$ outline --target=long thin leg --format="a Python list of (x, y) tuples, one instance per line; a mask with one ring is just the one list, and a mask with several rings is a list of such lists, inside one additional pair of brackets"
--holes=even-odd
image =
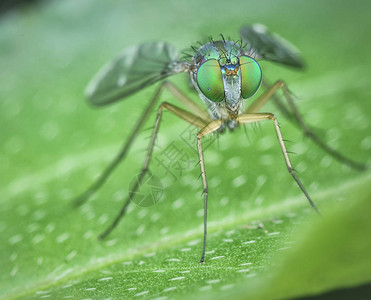
[(131, 201), (135, 195), (142, 181), (148, 170), (148, 168), (151, 158), (155, 142), (159, 129), (163, 111), (164, 109), (168, 110), (172, 112), (179, 117), (191, 124), (201, 129), (205, 127), (208, 123), (208, 121), (202, 119), (195, 115), (191, 113), (164, 101), (159, 107), (151, 139), (149, 145), (146, 157), (138, 179), (129, 194), (127, 199), (119, 213), (113, 222), (99, 237), (100, 239), (104, 239), (118, 224), (121, 219), (125, 214), (128, 206)]
[(126, 155), (139, 132), (158, 99), (161, 93), (162, 84), (157, 90), (146, 109), (145, 109), (136, 125), (135, 125), (134, 129), (128, 139), (124, 144), (120, 151), (114, 159), (106, 168), (103, 172), (93, 184), (84, 192), (73, 201), (74, 206), (80, 206), (85, 202), (102, 186), (109, 176), (114, 170)]
[(201, 130), (199, 132), (197, 136), (197, 144), (200, 163), (202, 179), (203, 186), (204, 204), (204, 230), (203, 245), (203, 249), (201, 258), (200, 262), (203, 263), (205, 258), (206, 243), (207, 229), (207, 208), (208, 188), (205, 167), (201, 140), (204, 135), (214, 132), (222, 125), (222, 120), (219, 119), (211, 122)]
[[(265, 93), (262, 95), (248, 107), (244, 113), (255, 113), (259, 112), (262, 107), (266, 104), (268, 100), (272, 99), (276, 105), (289, 119), (293, 116), (299, 126), (303, 131), (305, 135), (312, 140), (315, 144), (321, 148), (330, 155), (340, 162), (345, 164), (355, 169), (360, 170), (365, 170), (367, 167), (363, 164), (355, 161), (343, 155), (339, 152), (329, 146), (324, 142), (312, 131), (309, 128), (304, 121), (293, 100), (288, 89), (287, 85), (282, 81), (278, 80), (274, 85), (270, 86), (266, 83), (263, 84), (267, 89)], [(291, 113), (282, 103), (275, 93), (280, 88), (282, 88), (285, 97), (292, 111)]]
[[(299, 124), (297, 123), (295, 123), (295, 116), (293, 116), (293, 113), (288, 109), (291, 107), (288, 107), (287, 103), (284, 103), (280, 96), (275, 93), (272, 97), (271, 99), (272, 99), (274, 104), (281, 112), (284, 116), (296, 126)], [(267, 90), (270, 89), (272, 85), (265, 80), (262, 82), (262, 86)]]
[(74, 206), (80, 206), (85, 202), (103, 185), (110, 175), (118, 165), (124, 158), (129, 150), (140, 130), (159, 98), (163, 88), (166, 88), (178, 99), (196, 115), (201, 118), (206, 120), (210, 120), (210, 117), (204, 112), (200, 106), (199, 106), (184, 94), (173, 84), (169, 82), (164, 81), (161, 85), (156, 92), (145, 110), (142, 114), (134, 129), (128, 139), (125, 143), (120, 151), (114, 159), (106, 168), (103, 172), (93, 184), (84, 192), (76, 198), (73, 202)]
[(163, 84), (178, 100), (194, 114), (205, 120), (209, 120), (211, 123), (211, 119), (209, 114), (200, 106), (193, 101), (186, 95), (177, 87), (172, 83), (168, 81), (164, 81)]
[(269, 113), (254, 113), (252, 114), (243, 114), (239, 116), (238, 121), (241, 123), (250, 123), (257, 122), (265, 120), (271, 120), (274, 122), (274, 126), (276, 133), (285, 161), (288, 170), (308, 200), (310, 204), (320, 216), (320, 213), (307, 192), (300, 180), (295, 173), (290, 161), (284, 142), (282, 136), (277, 120), (273, 114)]

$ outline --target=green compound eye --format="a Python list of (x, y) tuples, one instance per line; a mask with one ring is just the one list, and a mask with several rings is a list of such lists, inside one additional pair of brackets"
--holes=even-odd
[(259, 65), (253, 58), (246, 56), (239, 56), (240, 63), (241, 81), (241, 92), (242, 98), (246, 99), (252, 97), (256, 93), (259, 88), (261, 84), (262, 78), (262, 73)]
[(206, 61), (199, 67), (196, 78), (197, 83), (202, 93), (209, 99), (214, 102), (221, 102), (224, 98), (224, 88), (222, 74), (218, 61), (214, 59), (210, 59)]

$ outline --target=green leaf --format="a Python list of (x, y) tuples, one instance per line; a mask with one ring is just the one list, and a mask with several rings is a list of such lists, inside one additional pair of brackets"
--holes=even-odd
[[(331, 194), (344, 197), (341, 206), (335, 207), (331, 206), (331, 210), (326, 210), (326, 216), (310, 224), (305, 224), (293, 237), (295, 243), (291, 249), (287, 250), (285, 257), (276, 257), (274, 265), (276, 265), (275, 271), (272, 275), (270, 265), (264, 271), (269, 278), (260, 276), (254, 281), (245, 281), (232, 296), (236, 298), (246, 298), (246, 295), (254, 299), (287, 298), (293, 298), (303, 295), (313, 295), (320, 294), (326, 291), (354, 287), (371, 282), (371, 261), (369, 257), (369, 250), (371, 246), (371, 224), (370, 213), (371, 205), (370, 201), (371, 193), (368, 185), (370, 178), (351, 186), (347, 186), (345, 190), (335, 191)], [(367, 295), (357, 295), (361, 298)], [(356, 297), (354, 291), (352, 296)]]
[[(324, 217), (319, 219), (287, 172), (272, 125), (266, 122), (258, 129), (251, 127), (226, 133), (215, 139), (205, 140), (205, 158), (209, 183), (208, 236), (206, 264), (199, 264), (202, 247), (203, 198), (193, 129), (170, 114), (164, 114), (150, 170), (161, 182), (164, 194), (157, 205), (143, 208), (133, 204), (124, 219), (106, 240), (98, 241), (97, 237), (110, 223), (119, 211), (131, 185), (142, 165), (150, 131), (144, 129), (130, 151), (129, 159), (124, 161), (104, 186), (88, 203), (75, 210), (70, 202), (88, 187), (114, 157), (157, 87), (149, 87), (122, 102), (100, 110), (90, 108), (83, 96), (84, 88), (96, 71), (125, 48), (147, 41), (167, 41), (180, 51), (211, 35), (216, 39), (220, 33), (238, 40), (238, 28), (247, 23), (263, 23), (300, 49), (308, 67), (303, 73), (281, 68), (269, 62), (261, 62), (263, 75), (270, 80), (284, 79), (296, 97), (296, 102), (305, 119), (325, 141), (345, 155), (364, 163), (370, 162), (371, 138), (370, 74), (369, 35), (369, 2), (313, 1), (309, 2), (233, 1), (226, 4), (213, 1), (158, 1), (151, 3), (112, 0), (83, 2), (71, 1), (44, 2), (2, 16), (0, 31), (0, 236), (0, 298), (137, 298), (159, 299), (247, 297), (257, 299), (298, 297), (370, 283), (370, 221), (367, 216), (370, 210), (370, 171), (357, 172), (334, 160), (308, 140), (269, 103), (266, 108), (277, 116), (289, 150), (298, 155), (290, 155), (294, 167)], [(168, 78), (197, 102), (197, 95), (190, 90), (185, 73)], [(175, 153), (183, 158), (171, 166), (168, 153)], [(179, 105), (168, 93), (161, 99)], [(155, 110), (145, 126), (153, 126)]]

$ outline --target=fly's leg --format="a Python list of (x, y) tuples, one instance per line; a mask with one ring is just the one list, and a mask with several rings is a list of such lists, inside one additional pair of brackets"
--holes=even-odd
[(203, 249), (201, 258), (200, 262), (204, 264), (206, 246), (207, 226), (207, 208), (208, 188), (206, 174), (205, 169), (204, 158), (202, 149), (202, 145), (201, 141), (202, 137), (208, 134), (216, 131), (222, 124), (222, 120), (219, 119), (211, 122), (201, 130), (199, 132), (197, 135), (197, 144), (200, 164), (203, 187), (204, 205), (204, 230), (203, 245)]
[(195, 103), (185, 95), (174, 85), (169, 82), (164, 81), (155, 93), (153, 97), (141, 116), (128, 139), (125, 143), (120, 151), (110, 164), (106, 168), (103, 172), (93, 184), (84, 192), (73, 201), (74, 206), (79, 206), (86, 202), (105, 182), (113, 171), (124, 158), (127, 154), (131, 146), (143, 125), (153, 108), (160, 96), (163, 88), (166, 88), (178, 99), (196, 115), (209, 121), (209, 117), (202, 109), (202, 108)]
[(191, 113), (164, 101), (159, 107), (153, 131), (149, 145), (144, 163), (140, 173), (136, 182), (134, 186), (131, 190), (124, 204), (119, 213), (112, 223), (99, 237), (100, 239), (104, 239), (118, 224), (121, 219), (125, 214), (128, 206), (135, 195), (140, 185), (148, 170), (156, 138), (158, 133), (161, 121), (163, 110), (165, 109), (173, 113), (182, 119), (195, 126), (200, 129), (204, 127), (210, 122), (202, 119), (195, 115)]
[(126, 155), (139, 132), (144, 123), (148, 117), (159, 97), (162, 89), (162, 84), (158, 89), (148, 105), (142, 114), (139, 120), (135, 126), (134, 129), (128, 139), (125, 143), (120, 151), (116, 156), (113, 161), (109, 164), (103, 172), (93, 184), (84, 192), (73, 201), (74, 206), (79, 206), (86, 202), (105, 182), (114, 170), (123, 159)]
[[(290, 119), (294, 118), (301, 129), (307, 137), (311, 139), (314, 143), (338, 161), (358, 170), (365, 170), (367, 167), (363, 164), (355, 161), (345, 156), (328, 145), (317, 136), (306, 124), (303, 119), (294, 102), (287, 86), (283, 81), (279, 80), (271, 86), (263, 82), (264, 85), (267, 89), (263, 95), (262, 95), (248, 107), (244, 113), (255, 113), (259, 112), (262, 107), (268, 102), (268, 100), (272, 99), (278, 108), (282, 111), (284, 115)], [(291, 111), (288, 110), (277, 95), (275, 93), (280, 88), (282, 89)]]
[(270, 120), (274, 122), (274, 126), (276, 133), (287, 168), (289, 172), (296, 182), (306, 197), (310, 204), (316, 212), (320, 215), (319, 211), (307, 192), (300, 180), (295, 173), (290, 161), (284, 142), (282, 136), (277, 120), (273, 114), (269, 113), (253, 113), (249, 114), (243, 114), (238, 117), (238, 120), (241, 124), (259, 122), (265, 120)]
[(186, 107), (194, 114), (201, 118), (202, 119), (211, 121), (210, 115), (200, 106), (193, 101), (177, 87), (172, 83), (169, 81), (164, 81), (163, 84), (174, 96), (176, 98)]

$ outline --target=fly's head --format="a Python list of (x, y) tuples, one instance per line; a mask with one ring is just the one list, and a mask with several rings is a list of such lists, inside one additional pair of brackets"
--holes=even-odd
[(236, 120), (240, 112), (242, 100), (252, 97), (260, 87), (262, 78), (262, 73), (259, 65), (254, 58), (245, 54), (240, 43), (231, 41), (227, 41), (223, 39), (222, 41), (212, 41), (200, 47), (194, 54), (192, 63), (195, 66), (191, 72), (192, 81), (201, 98), (206, 102), (210, 102), (208, 107), (215, 106), (221, 111), (225, 111), (228, 119)]

